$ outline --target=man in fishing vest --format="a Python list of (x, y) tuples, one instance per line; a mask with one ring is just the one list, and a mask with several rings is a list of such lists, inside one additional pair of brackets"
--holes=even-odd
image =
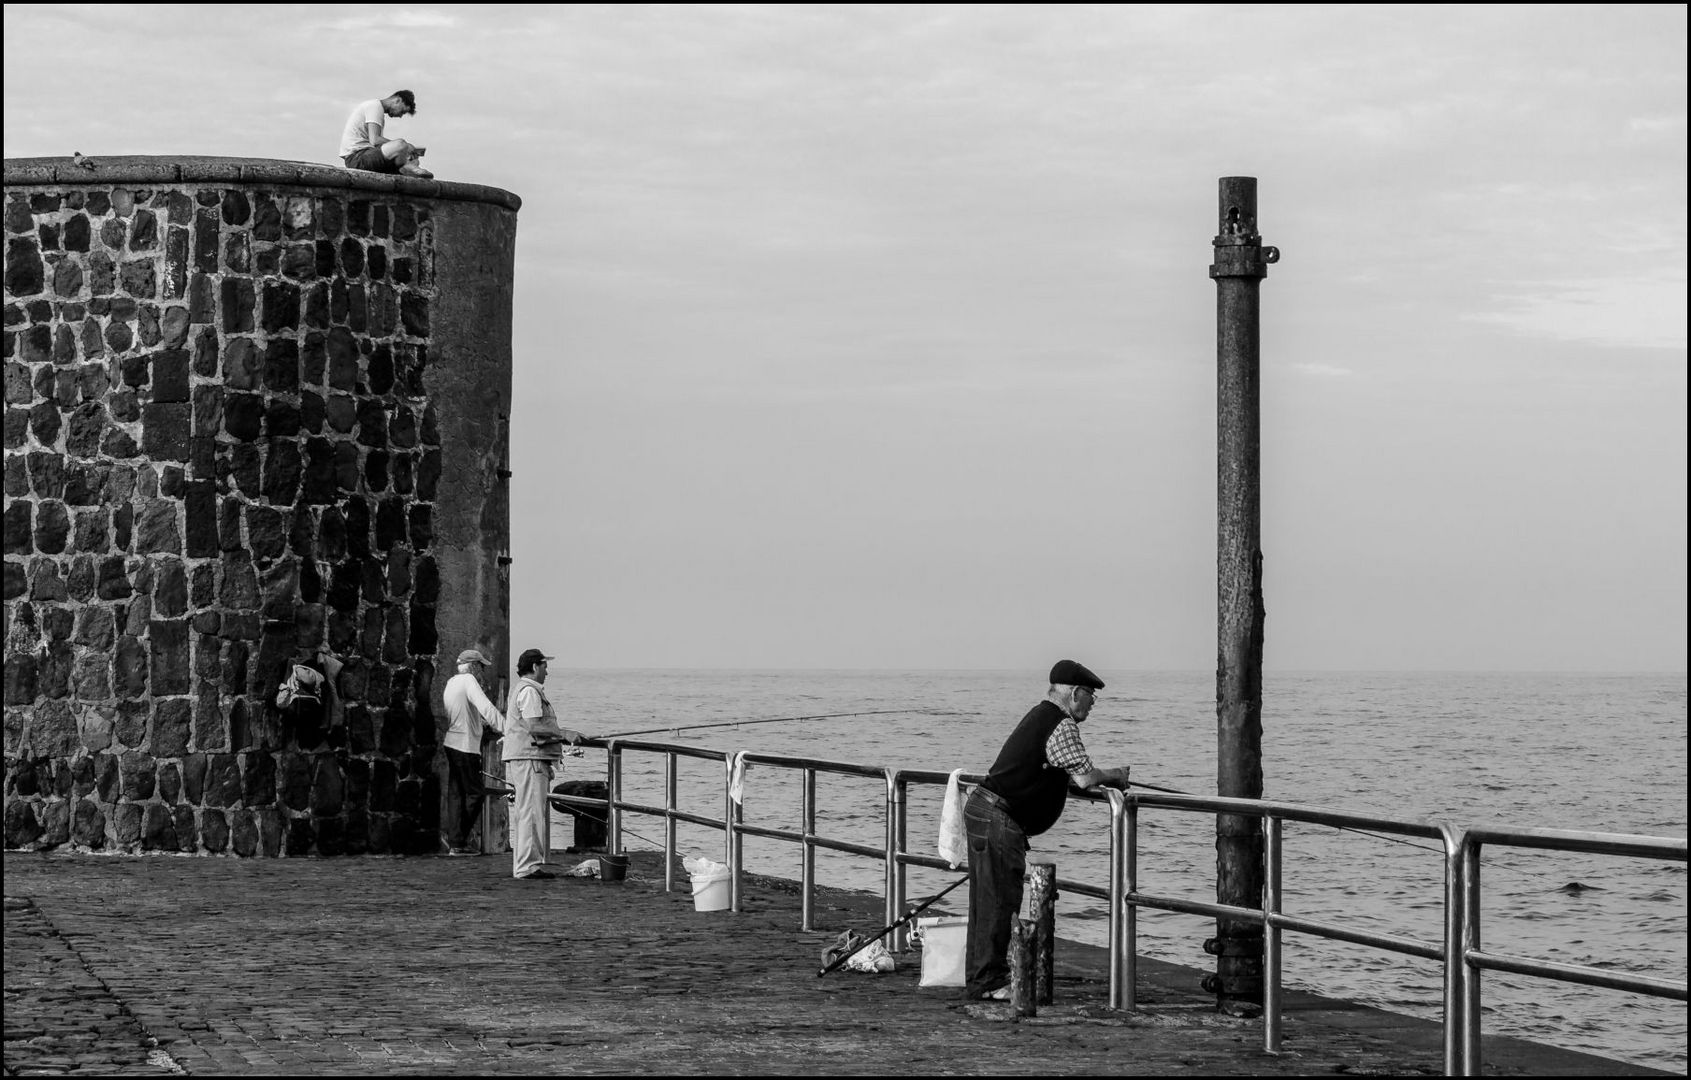
[(503, 726), (503, 717), (488, 698), (480, 682), (480, 675), (490, 663), (477, 649), (465, 649), (457, 657), (457, 672), (446, 684), (442, 697), (450, 722), (443, 742), (448, 764), (448, 806), (447, 831), (443, 836), (449, 856), (476, 854), (469, 846), (469, 837), (478, 830), (485, 793), (482, 777), (482, 744), (489, 730), (497, 737)]
[(1078, 725), (1086, 719), (1104, 683), (1085, 666), (1065, 658), (1051, 668), (1047, 698), (1032, 708), (1008, 737), (986, 778), (974, 790), (963, 809), (971, 883), (968, 918), (964, 997), (972, 999), (1009, 1000), (1008, 954), (1012, 922), (1021, 909), (1029, 837), (1045, 833), (1062, 815), (1071, 781), (1078, 787), (1127, 786), (1130, 767), (1097, 769), (1081, 741)]
[(550, 658), (537, 649), (527, 649), (518, 657), (518, 682), (510, 701), (505, 722), (502, 759), (506, 764), (506, 778), (514, 788), (510, 827), (514, 877), (523, 880), (548, 879), (558, 876), (544, 869), (549, 849), (549, 790), (554, 764), (560, 761), (562, 743), (578, 744), (585, 737), (581, 732), (560, 727), (554, 710), (543, 690)]

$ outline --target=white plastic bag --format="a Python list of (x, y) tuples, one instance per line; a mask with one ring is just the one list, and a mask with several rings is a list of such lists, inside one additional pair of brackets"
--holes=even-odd
[(965, 967), (967, 920), (962, 917), (940, 917), (917, 920), (922, 942), (922, 965), (919, 986), (963, 986), (965, 982)]
[(938, 855), (947, 861), (952, 869), (957, 869), (968, 862), (967, 841), (963, 821), (963, 797), (959, 778), (963, 770), (957, 769), (950, 774), (941, 813), (938, 843)]
[(847, 969), (872, 974), (896, 971), (896, 960), (879, 939), (862, 946), (863, 936), (853, 931), (847, 930), (842, 932), (832, 945), (823, 950), (822, 959), (824, 968), (830, 967), (841, 955), (857, 949), (842, 965)]
[(729, 866), (703, 857), (686, 857), (682, 859), (684, 867), (695, 885), (726, 879), (730, 876)]

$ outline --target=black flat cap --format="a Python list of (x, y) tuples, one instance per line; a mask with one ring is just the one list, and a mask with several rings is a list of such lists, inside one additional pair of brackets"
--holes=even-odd
[(519, 670), (525, 670), (542, 661), (548, 661), (556, 657), (544, 654), (541, 650), (532, 648), (526, 650), (519, 656), (518, 663)]
[(1083, 665), (1073, 660), (1064, 659), (1057, 662), (1051, 670), (1049, 681), (1055, 685), (1071, 685), (1087, 687), (1096, 690), (1104, 689), (1105, 684), (1095, 674)]

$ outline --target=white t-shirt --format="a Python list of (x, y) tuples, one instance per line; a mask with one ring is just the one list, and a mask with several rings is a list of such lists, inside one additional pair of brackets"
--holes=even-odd
[(385, 128), (386, 114), (380, 99), (373, 99), (359, 103), (353, 109), (347, 121), (341, 142), (340, 157), (344, 158), (356, 151), (373, 145), (367, 136), (366, 124), (373, 123), (377, 125), (379, 133)]

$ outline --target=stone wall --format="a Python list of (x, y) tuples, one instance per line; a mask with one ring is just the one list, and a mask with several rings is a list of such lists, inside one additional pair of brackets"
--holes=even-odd
[[(505, 665), (507, 518), (503, 467), (510, 394), (510, 301), (517, 199), (508, 192), (300, 164), (226, 159), (128, 158), (80, 166), (65, 159), (7, 160), (4, 199), (4, 845), (276, 855), (435, 851), (441, 794), (439, 691), (458, 649), (478, 645)], [(341, 662), (337, 706), (320, 717), (285, 715), (273, 698), (291, 664), (326, 654)]]

